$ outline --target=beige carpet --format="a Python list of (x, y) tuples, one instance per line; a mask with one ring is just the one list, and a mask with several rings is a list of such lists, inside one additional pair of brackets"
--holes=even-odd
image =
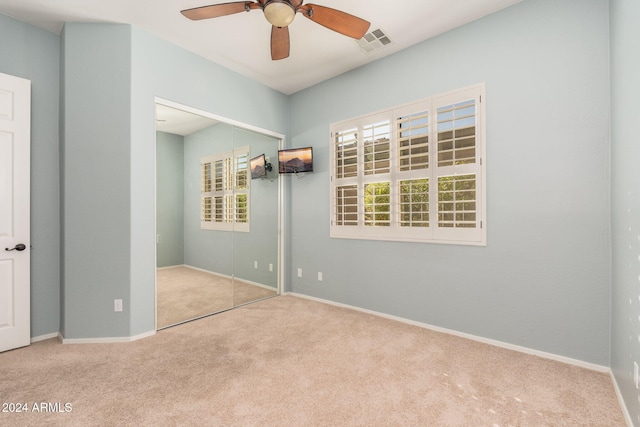
[(158, 329), (213, 313), (229, 309), (229, 308), (276, 295), (275, 291), (250, 284), (237, 279), (233, 281), (229, 278), (183, 266), (157, 269), (157, 325)]
[(345, 426), (625, 426), (624, 419), (608, 375), (423, 329), (379, 317), (289, 296), (280, 296), (158, 332), (155, 336), (130, 343), (110, 344), (59, 344), (57, 340), (40, 341), (28, 347), (0, 354), (0, 391), (3, 402), (49, 402), (70, 403), (71, 413), (0, 413), (0, 425), (23, 426)]

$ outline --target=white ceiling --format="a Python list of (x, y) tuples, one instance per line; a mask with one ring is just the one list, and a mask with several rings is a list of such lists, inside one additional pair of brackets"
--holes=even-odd
[(231, 1), (224, 0), (0, 0), (0, 12), (56, 33), (60, 32), (64, 22), (98, 22), (131, 24), (281, 92), (291, 94), (342, 73), (398, 51), (444, 32), (521, 1), (513, 0), (311, 0), (316, 4), (341, 10), (371, 22), (370, 31), (380, 29), (391, 39), (392, 43), (372, 53), (365, 53), (354, 40), (334, 32), (307, 19), (299, 14), (289, 28), (291, 40), (291, 57), (273, 62), (270, 57), (270, 26), (259, 9), (223, 17), (192, 22), (180, 14), (180, 10)]

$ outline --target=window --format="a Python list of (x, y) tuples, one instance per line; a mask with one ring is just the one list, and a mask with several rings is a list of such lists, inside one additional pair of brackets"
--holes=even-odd
[(484, 170), (484, 85), (477, 85), (404, 106), (331, 125), (331, 220), (330, 227), (331, 237), (486, 245)]
[(243, 147), (238, 149), (206, 157), (201, 159), (201, 229), (223, 230), (249, 231), (249, 157), (249, 147)]

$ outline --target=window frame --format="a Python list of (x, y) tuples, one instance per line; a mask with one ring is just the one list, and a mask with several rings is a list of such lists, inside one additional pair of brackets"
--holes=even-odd
[[(330, 192), (330, 238), (339, 238), (435, 243), (486, 246), (486, 140), (485, 87), (484, 82), (417, 101), (358, 117), (330, 124)], [(456, 106), (470, 100), (474, 100), (475, 108), (473, 114), (475, 131), (473, 149), (464, 146), (450, 150), (468, 156), (462, 159), (463, 164), (438, 165), (438, 110), (448, 106)], [(389, 121), (389, 169), (387, 173), (365, 174), (364, 135), (363, 131), (365, 126), (385, 121)], [(400, 167), (399, 121), (413, 115), (419, 118), (421, 113), (428, 113), (428, 119), (422, 127), (428, 127), (428, 153), (415, 154), (417, 169), (411, 169), (411, 158), (403, 157), (406, 166)], [(373, 184), (389, 182), (389, 200), (390, 222), (388, 226), (377, 226), (365, 225), (364, 218), (371, 203), (365, 201), (365, 188)], [(470, 206), (463, 201), (456, 202), (444, 201), (439, 203), (439, 187), (444, 195), (447, 189), (455, 188), (455, 184), (446, 184), (452, 180), (445, 177), (456, 177), (460, 181), (455, 192), (458, 196), (476, 196), (469, 203), (476, 206), (469, 214), (456, 211), (447, 228), (439, 223), (439, 213), (451, 219), (450, 211), (444, 211), (444, 206), (466, 209)], [(428, 226), (424, 226), (425, 216), (419, 203), (407, 203), (405, 198), (401, 200), (401, 183), (417, 182), (422, 186), (428, 178), (428, 200), (422, 203), (428, 205)], [(401, 226), (403, 216), (401, 201), (406, 205), (417, 208), (415, 226)], [(350, 163), (345, 167), (345, 146), (349, 144), (353, 153), (353, 139), (341, 139), (342, 134), (353, 138), (355, 132), (356, 150), (356, 172), (353, 176), (353, 156), (349, 157)], [(345, 205), (343, 199), (337, 202), (339, 189), (352, 189), (348, 194), (352, 196), (354, 185), (357, 190), (357, 205), (353, 204), (353, 197), (349, 198), (350, 205)], [(475, 175), (475, 180), (462, 182), (467, 175)], [(348, 165), (351, 176), (343, 175)], [(471, 221), (458, 220), (471, 216)], [(404, 145), (404, 152), (412, 147)], [(454, 130), (466, 130), (463, 126)], [(425, 143), (417, 143), (424, 149)], [(428, 154), (428, 163), (423, 159)], [(440, 142), (452, 144), (449, 140)], [(458, 108), (463, 111), (465, 105)]]
[[(250, 232), (250, 180), (249, 170), (250, 146), (246, 146), (200, 158), (201, 191), (200, 196), (200, 228), (207, 230), (230, 231)], [(245, 195), (245, 210), (244, 221), (240, 220), (238, 196)], [(221, 176), (220, 189), (216, 190), (216, 163), (221, 162)], [(209, 207), (211, 220), (206, 220), (205, 214), (207, 198), (211, 200)], [(206, 183), (205, 172), (206, 164), (210, 164), (210, 184)], [(220, 199), (220, 220), (216, 220), (216, 198)], [(244, 186), (238, 185), (243, 171), (245, 175)], [(240, 163), (244, 164), (245, 168), (239, 167)], [(244, 162), (240, 161), (244, 157)]]

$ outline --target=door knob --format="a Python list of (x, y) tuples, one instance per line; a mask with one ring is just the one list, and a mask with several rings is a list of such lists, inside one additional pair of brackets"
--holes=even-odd
[(12, 250), (22, 251), (26, 249), (26, 245), (19, 243), (21, 244), (17, 244), (14, 248), (10, 249), (9, 248), (5, 248), (5, 251), (14, 251)]

